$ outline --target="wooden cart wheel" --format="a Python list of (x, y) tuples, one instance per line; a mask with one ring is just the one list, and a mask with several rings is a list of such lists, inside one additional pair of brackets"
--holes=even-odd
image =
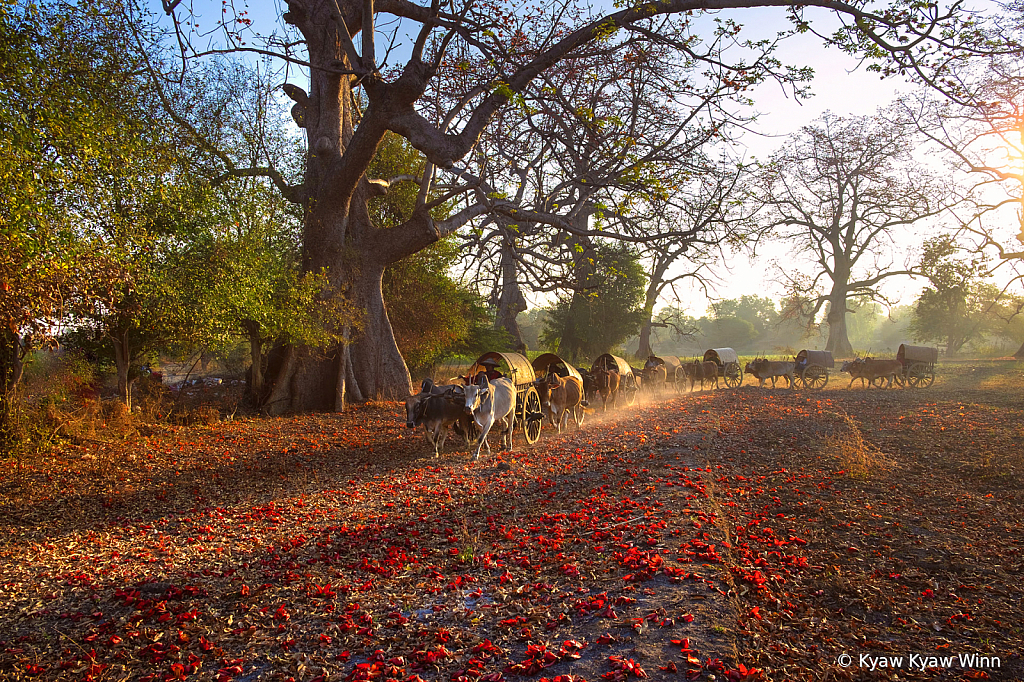
[(917, 363), (910, 364), (907, 373), (907, 381), (911, 388), (926, 388), (931, 386), (934, 381), (934, 370), (929, 369), (925, 363)]
[(639, 387), (637, 385), (635, 376), (631, 374), (624, 380), (624, 384), (629, 384), (620, 387), (625, 401), (628, 406), (632, 406), (636, 401), (637, 395), (639, 391)]
[(802, 381), (805, 388), (814, 389), (820, 389), (827, 385), (828, 381), (828, 371), (823, 367), (814, 365), (806, 368), (802, 373)]
[(542, 427), (543, 418), (543, 414), (539, 395), (534, 387), (530, 386), (527, 390), (523, 399), (520, 419), (523, 425), (524, 436), (529, 444), (535, 443), (539, 438)]
[(730, 362), (723, 367), (724, 380), (728, 388), (736, 388), (742, 383), (743, 377), (743, 373), (742, 369), (738, 363)]

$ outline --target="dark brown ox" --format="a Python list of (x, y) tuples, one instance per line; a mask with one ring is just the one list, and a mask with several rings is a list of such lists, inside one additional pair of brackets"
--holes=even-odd
[(699, 360), (694, 360), (693, 362), (683, 365), (683, 374), (685, 379), (689, 381), (689, 391), (693, 393), (695, 384), (699, 382), (703, 388), (703, 363)]
[(620, 376), (618, 371), (599, 368), (594, 373), (596, 387), (597, 393), (602, 397), (602, 411), (606, 411), (609, 401), (614, 409), (620, 385)]
[(562, 430), (564, 420), (566, 428), (570, 415), (578, 430), (582, 428), (587, 401), (583, 399), (583, 386), (581, 381), (573, 376), (563, 377), (551, 372), (545, 379), (537, 380), (536, 385), (543, 413), (547, 416), (551, 424), (555, 426), (558, 433)]
[(789, 389), (794, 389), (794, 382), (795, 362), (791, 361), (770, 361), (765, 358), (758, 358), (748, 364), (749, 372), (759, 379), (759, 387), (763, 388), (765, 380), (771, 378), (774, 389), (775, 377), (786, 377)]
[(706, 382), (714, 388), (718, 388), (719, 367), (718, 364), (713, 361), (702, 361), (703, 371), (703, 376), (701, 380), (701, 388), (703, 391), (705, 382)]
[(852, 388), (853, 382), (858, 379), (865, 381), (870, 385), (877, 379), (882, 378), (887, 379), (886, 388), (891, 388), (897, 374), (902, 374), (902, 365), (898, 360), (890, 359), (860, 358), (842, 363), (841, 371), (851, 373), (851, 381), (848, 388)]
[(640, 373), (642, 377), (642, 385), (646, 389), (653, 395), (659, 392), (666, 387), (668, 376), (667, 370), (664, 364), (657, 361), (653, 357), (648, 359)]
[(434, 447), (435, 457), (439, 455), (446, 439), (449, 427), (454, 426), (455, 431), (463, 437), (469, 447), (475, 431), (470, 417), (465, 414), (464, 405), (459, 403), (458, 386), (437, 386), (428, 378), (422, 384), (420, 393), (408, 397), (405, 402), (407, 413), (407, 428), (423, 425), (428, 442)]

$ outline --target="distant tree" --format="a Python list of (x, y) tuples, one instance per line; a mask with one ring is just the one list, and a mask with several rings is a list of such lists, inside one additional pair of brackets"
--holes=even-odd
[[(602, 244), (597, 246), (592, 273), (578, 285), (578, 290), (586, 295), (561, 298), (549, 312), (545, 329), (541, 335), (541, 343), (574, 362), (609, 352), (638, 331), (643, 319), (643, 305), (646, 276), (636, 256), (627, 246)], [(567, 337), (574, 339), (571, 346), (563, 346), (562, 341)]]
[[(885, 300), (877, 285), (891, 277), (914, 274), (911, 266), (895, 267), (890, 255), (896, 232), (938, 215), (955, 203), (955, 196), (912, 159), (912, 127), (898, 120), (881, 116), (844, 118), (829, 113), (803, 129), (764, 167), (759, 189), (766, 225), (776, 230), (776, 238), (789, 244), (793, 253), (806, 254), (815, 266), (814, 275), (805, 284), (793, 276), (788, 279), (807, 306), (803, 312), (812, 319), (825, 306), (829, 335), (825, 348), (841, 358), (853, 353), (846, 322), (849, 298)], [(827, 280), (824, 292), (818, 285)]]
[(710, 347), (731, 347), (743, 350), (751, 349), (759, 335), (751, 321), (730, 314), (729, 316), (703, 317), (699, 322), (700, 329), (705, 338), (705, 343)]
[(970, 341), (998, 328), (995, 310), (1000, 294), (999, 289), (983, 281), (989, 273), (989, 260), (983, 253), (964, 254), (952, 237), (947, 235), (927, 241), (922, 252), (920, 270), (929, 278), (930, 286), (924, 289), (917, 300), (910, 328), (917, 340), (945, 342), (947, 354), (956, 354)]

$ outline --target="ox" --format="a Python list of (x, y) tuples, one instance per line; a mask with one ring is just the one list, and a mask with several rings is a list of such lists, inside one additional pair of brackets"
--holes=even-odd
[(439, 455), (446, 439), (449, 427), (454, 426), (456, 432), (462, 436), (469, 447), (471, 443), (473, 428), (471, 419), (465, 415), (462, 406), (454, 402), (462, 396), (456, 396), (455, 391), (462, 389), (456, 386), (435, 386), (430, 378), (424, 380), (420, 393), (408, 397), (405, 402), (407, 414), (406, 426), (411, 429), (423, 424), (427, 439), (434, 448), (435, 458)]
[(501, 439), (504, 448), (507, 434), (507, 448), (511, 450), (513, 433), (515, 425), (516, 390), (510, 379), (502, 378), (491, 381), (481, 375), (476, 383), (465, 387), (465, 414), (471, 415), (476, 425), (480, 430), (477, 447), (472, 459), (478, 460), (482, 446), (487, 446), (488, 455), (491, 452), (487, 437), (494, 423), (500, 421), (502, 424)]
[(714, 388), (718, 389), (719, 365), (713, 361), (702, 361), (703, 375), (701, 381), (701, 388), (703, 391), (705, 381)]
[(614, 409), (620, 385), (620, 375), (618, 371), (599, 368), (594, 373), (596, 387), (597, 393), (602, 397), (602, 411), (606, 411), (609, 401)]
[(570, 415), (580, 430), (586, 413), (584, 409), (589, 403), (584, 399), (582, 382), (574, 376), (562, 377), (552, 372), (544, 379), (540, 379), (535, 382), (541, 403), (542, 411), (547, 414), (551, 424), (555, 426), (558, 433), (562, 430), (564, 421), (567, 428)]
[(850, 361), (844, 362), (841, 368), (841, 372), (849, 372), (851, 376), (851, 381), (848, 388), (852, 388), (853, 382), (857, 379), (862, 379), (862, 387), (865, 380), (870, 386), (876, 379), (883, 378), (887, 379), (886, 388), (891, 388), (896, 376), (902, 373), (902, 365), (898, 360), (890, 359), (883, 360), (871, 358), (857, 359)]
[[(755, 377), (756, 378), (760, 379), (755, 370), (755, 366), (753, 362), (748, 362), (744, 368), (744, 372)], [(771, 378), (772, 384), (773, 389), (776, 383), (776, 377), (772, 376)]]
[(694, 361), (683, 366), (683, 374), (685, 379), (689, 381), (689, 391), (693, 393), (695, 384), (699, 382), (703, 388), (704, 375), (703, 374), (703, 363), (699, 360), (694, 360)]
[(643, 387), (648, 388), (651, 395), (655, 394), (661, 389), (666, 387), (668, 375), (667, 370), (664, 364), (652, 357), (647, 360), (641, 374), (643, 381)]
[(794, 389), (794, 382), (795, 362), (791, 361), (770, 361), (765, 358), (758, 358), (747, 365), (749, 372), (759, 379), (759, 387), (763, 388), (766, 379), (771, 378), (774, 389), (776, 377), (786, 377), (789, 389)]

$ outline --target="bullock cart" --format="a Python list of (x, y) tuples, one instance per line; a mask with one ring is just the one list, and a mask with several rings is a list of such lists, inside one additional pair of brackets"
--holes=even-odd
[(500, 364), (495, 369), (511, 380), (516, 389), (516, 422), (522, 425), (525, 438), (530, 445), (539, 439), (543, 418), (540, 399), (534, 384), (536, 378), (534, 367), (526, 357), (517, 353), (488, 352), (479, 357), (469, 370), (467, 377), (471, 380), (480, 372), (487, 372), (490, 368), (483, 363), (487, 361), (496, 361)]
[(685, 378), (683, 370), (682, 361), (676, 356), (655, 356), (651, 355), (647, 363), (651, 362), (665, 366), (666, 372), (666, 383), (670, 383), (674, 388), (676, 393), (680, 393), (680, 384)]
[(938, 359), (938, 349), (933, 347), (909, 346), (901, 343), (898, 350), (896, 359), (902, 365), (901, 375), (897, 375), (897, 381), (902, 385), (907, 385), (913, 388), (927, 388), (933, 384), (935, 377), (935, 365)]
[(582, 386), (583, 378), (579, 371), (573, 366), (554, 353), (546, 353), (539, 356), (533, 360), (532, 364), (535, 374), (538, 378), (542, 378), (553, 372), (562, 377), (574, 377), (580, 381)]
[(594, 373), (600, 369), (618, 371), (620, 378), (619, 389), (628, 405), (634, 405), (639, 387), (632, 368), (626, 360), (620, 357), (609, 354), (603, 354), (596, 359), (591, 368), (590, 373)]
[(724, 379), (726, 385), (731, 388), (737, 387), (742, 383), (743, 377), (743, 371), (739, 361), (738, 355), (734, 349), (730, 348), (708, 349), (703, 356), (704, 361), (713, 361), (718, 367), (718, 375)]
[(798, 379), (802, 384), (804, 388), (817, 389), (823, 388), (827, 385), (829, 378), (828, 370), (834, 368), (835, 364), (831, 351), (805, 350), (800, 351), (795, 358), (796, 365), (795, 372)]

